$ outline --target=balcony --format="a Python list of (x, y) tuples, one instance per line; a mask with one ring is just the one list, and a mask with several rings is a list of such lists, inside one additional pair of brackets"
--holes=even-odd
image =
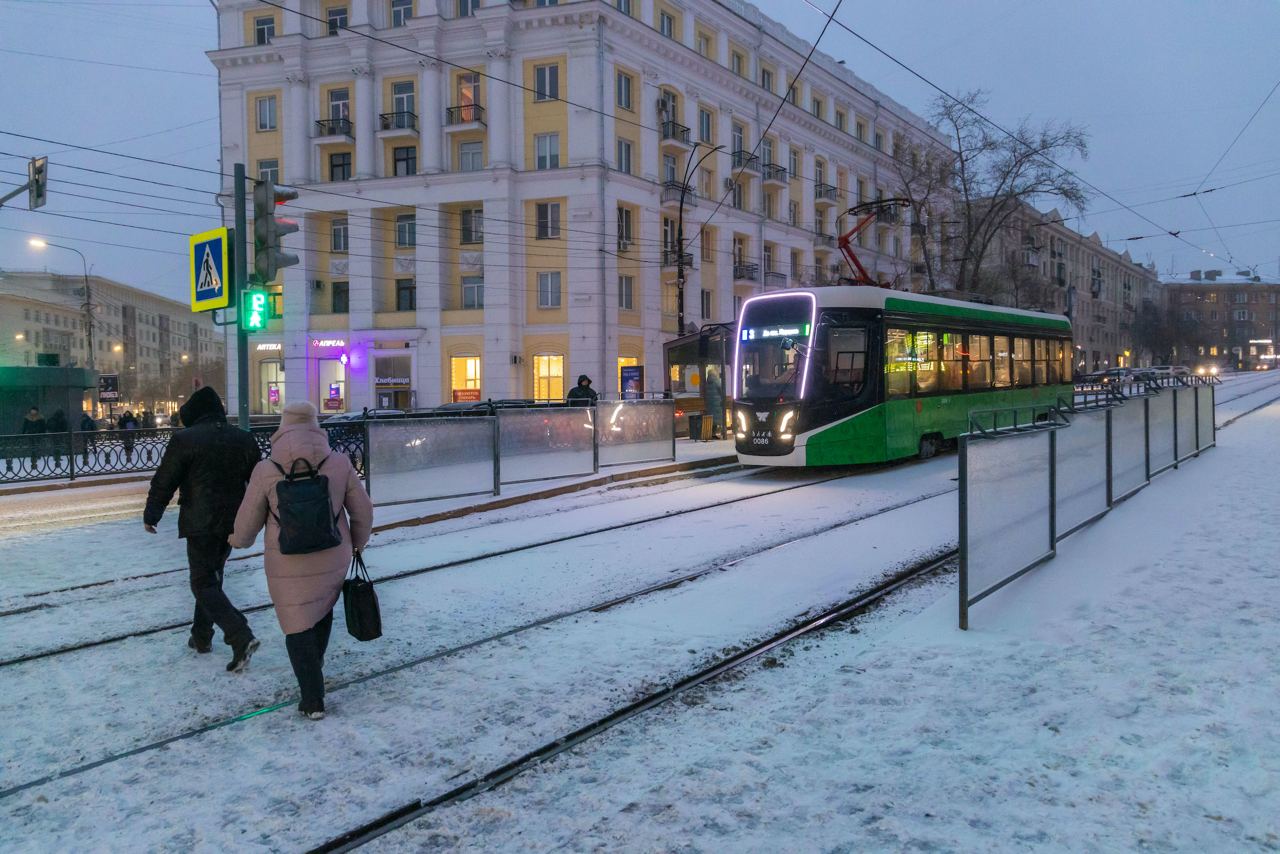
[(759, 281), (759, 265), (755, 263), (741, 263), (733, 265), (733, 277), (735, 281), (743, 280), (748, 281)]
[(764, 277), (764, 282), (766, 289), (775, 288), (783, 288), (787, 287), (787, 277), (784, 273), (778, 272), (765, 272)]
[(763, 182), (767, 185), (772, 185), (779, 188), (786, 186), (790, 177), (786, 168), (777, 164), (766, 164), (761, 168)]
[(335, 118), (316, 121), (315, 140), (323, 143), (328, 142), (341, 142), (353, 139), (353, 125), (349, 118)]
[(835, 283), (835, 279), (828, 271), (826, 265), (802, 266), (798, 271), (798, 280), (801, 285), (811, 287), (829, 286)]
[(399, 111), (380, 114), (379, 119), (379, 130), (377, 134), (379, 139), (397, 138), (399, 137), (416, 138), (418, 130), (418, 118), (416, 114), (410, 111)]
[(899, 209), (895, 207), (884, 208), (877, 212), (876, 218), (878, 224), (899, 224), (901, 221), (901, 213)]
[(733, 169), (755, 170), (759, 169), (760, 162), (759, 157), (748, 151), (742, 150), (736, 150), (731, 154)]
[(692, 146), (690, 138), (690, 128), (672, 120), (663, 121), (660, 127), (660, 134), (663, 148), (684, 151), (690, 150)]
[[(676, 267), (681, 263), (680, 254), (674, 249), (667, 248), (662, 250), (662, 267)], [(692, 254), (687, 252), (683, 254), (683, 264), (686, 269), (693, 269), (693, 258)]]
[(814, 232), (814, 243), (830, 248), (835, 248), (835, 237), (832, 235), (826, 234), (819, 232)]
[(447, 130), (468, 130), (486, 126), (484, 108), (478, 103), (448, 107), (446, 111), (445, 124)]
[(832, 185), (824, 183), (817, 183), (814, 187), (814, 200), (816, 205), (834, 205), (837, 200), (838, 188)]
[(663, 184), (661, 192), (661, 204), (679, 205), (683, 194), (685, 207), (696, 205), (697, 195), (693, 187), (677, 181), (668, 181)]

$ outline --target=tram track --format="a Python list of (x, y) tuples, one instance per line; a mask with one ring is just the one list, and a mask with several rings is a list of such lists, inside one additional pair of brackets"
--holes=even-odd
[[(825, 524), (816, 529), (739, 553), (726, 560), (716, 560), (680, 575), (593, 603), (560, 611), (475, 639), (329, 684), (325, 691), (331, 694), (428, 663), (460, 654), (566, 620), (604, 612), (658, 593), (674, 589), (720, 572), (728, 571), (747, 560), (890, 513), (910, 508), (955, 492), (955, 486), (917, 496)], [(296, 704), (299, 698), (294, 694), (277, 695), (268, 703), (232, 716), (225, 717), (146, 744), (140, 745), (0, 790), (0, 800), (42, 785), (78, 775), (106, 765), (197, 737)], [(955, 552), (951, 550), (942, 555), (929, 558), (933, 562), (949, 560)], [(821, 616), (805, 621), (810, 631), (820, 625)], [(878, 591), (887, 581), (873, 589)]]
[[(380, 576), (373, 578), (376, 583), (386, 583), (412, 578), (439, 571), (473, 564), (623, 530), (760, 499), (883, 470), (893, 464), (880, 464), (783, 487), (765, 492), (710, 503), (547, 538)], [(191, 620), (185, 619), (87, 641), (35, 652), (0, 660), (0, 669), (169, 631), (188, 628)], [(274, 606), (269, 601), (240, 608), (242, 613), (249, 614), (272, 610)], [(11, 613), (3, 619), (11, 619), (41, 608), (29, 608), (17, 613)], [(52, 607), (79, 607), (80, 602)]]
[(869, 611), (899, 589), (938, 572), (956, 560), (957, 550), (952, 549), (893, 574), (873, 587), (814, 616), (802, 618), (776, 634), (745, 649), (725, 656), (692, 674), (650, 693), (598, 719), (434, 797), (411, 801), (363, 825), (345, 832), (309, 850), (308, 854), (352, 851), (377, 838), (434, 811), (485, 793), (645, 712), (671, 701), (684, 693), (745, 665), (796, 639), (807, 636)]

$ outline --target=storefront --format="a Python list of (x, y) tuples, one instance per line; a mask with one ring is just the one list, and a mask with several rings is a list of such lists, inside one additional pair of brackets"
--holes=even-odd
[(315, 365), (316, 384), (313, 391), (314, 396), (313, 401), (322, 414), (335, 414), (348, 411), (348, 370), (349, 358), (346, 339), (337, 338), (312, 338), (309, 342), (309, 354)]
[(476, 402), (482, 400), (481, 374), (482, 368), (482, 361), (480, 355), (457, 355), (450, 358), (450, 368), (451, 402)]
[(374, 375), (375, 407), (379, 409), (394, 409), (409, 411), (417, 407), (412, 379), (413, 357), (401, 351), (396, 355), (375, 355)]
[(285, 371), (281, 343), (260, 341), (255, 343), (251, 352), (251, 375), (253, 382), (251, 410), (253, 414), (280, 414), (286, 404), (285, 393)]

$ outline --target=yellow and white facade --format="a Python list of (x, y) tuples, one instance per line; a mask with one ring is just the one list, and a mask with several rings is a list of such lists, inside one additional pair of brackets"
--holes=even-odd
[[(453, 400), (562, 397), (583, 372), (605, 396), (618, 394), (620, 366), (645, 365), (646, 391), (662, 391), (662, 343), (678, 333), (674, 244), (680, 181), (691, 159), (722, 145), (691, 174), (685, 205), (687, 325), (732, 322), (742, 300), (765, 289), (832, 282), (842, 272), (834, 240), (844, 209), (879, 192), (894, 195), (890, 153), (896, 136), (927, 124), (823, 54), (816, 55), (764, 141), (760, 136), (803, 61), (808, 45), (746, 3), (723, 0), (286, 0), (285, 11), (250, 0), (218, 0), (220, 47), (209, 54), (220, 75), (223, 172), (236, 162), (300, 189), (300, 199), (285, 208), (303, 227), (285, 241), (303, 260), (274, 283), (285, 315), (250, 345), (254, 377), (267, 356), (283, 365), (275, 381), (286, 399), (307, 398), (329, 412), (372, 407), (428, 407)], [(880, 225), (864, 252), (872, 274), (908, 288), (912, 278), (910, 230), (905, 223)], [(745, 163), (751, 150), (782, 170)]]

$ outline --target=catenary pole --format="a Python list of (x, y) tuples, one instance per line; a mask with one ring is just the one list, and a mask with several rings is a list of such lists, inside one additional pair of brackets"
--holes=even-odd
[[(247, 250), (246, 246), (247, 224), (245, 183), (246, 179), (244, 163), (235, 163), (234, 170), (235, 235), (232, 241), (233, 253), (234, 285), (232, 298), (238, 313), (240, 304), (240, 295), (247, 285)], [(239, 427), (248, 431), (250, 425), (248, 393), (248, 334), (241, 323), (236, 323), (237, 380), (237, 402)]]

